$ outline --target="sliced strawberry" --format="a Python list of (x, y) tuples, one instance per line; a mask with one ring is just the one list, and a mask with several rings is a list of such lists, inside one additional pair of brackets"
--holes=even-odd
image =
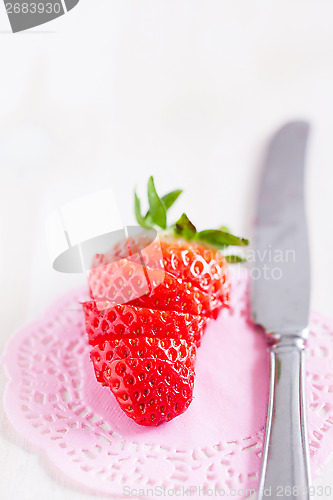
[(144, 337), (173, 338), (179, 339), (183, 338), (189, 342), (193, 342), (198, 346), (200, 345), (202, 336), (205, 328), (209, 320), (201, 316), (178, 313), (174, 311), (162, 311), (128, 305), (112, 305), (106, 302), (104, 305), (97, 305), (95, 301), (88, 301), (83, 304), (86, 322), (86, 330), (88, 334), (90, 344), (94, 345), (110, 338), (118, 338), (143, 336)]
[(177, 371), (173, 363), (165, 360), (143, 358), (127, 358), (122, 360), (113, 361), (105, 367), (103, 374), (105, 383), (109, 386), (123, 411), (138, 424), (149, 426), (157, 426), (178, 416), (187, 409), (193, 398), (194, 370), (183, 365)]
[[(89, 279), (91, 297), (97, 301), (108, 301), (118, 304), (126, 303), (137, 306), (163, 310), (170, 310), (215, 318), (222, 306), (221, 302), (212, 294), (208, 294), (193, 286), (191, 282), (186, 282), (176, 278), (172, 274), (156, 269), (145, 268), (130, 260), (123, 259), (117, 262), (113, 262), (95, 267), (91, 270)], [(98, 262), (105, 262), (106, 258), (102, 259), (98, 255)]]
[[(192, 286), (194, 291), (200, 291), (207, 295), (199, 297), (204, 299), (203, 310), (207, 315), (210, 306), (217, 307), (214, 302), (219, 301), (221, 307), (229, 307), (230, 284), (227, 261), (219, 251), (215, 248), (209, 247), (201, 243), (189, 242), (181, 238), (158, 239), (144, 248), (147, 238), (143, 236), (135, 239), (131, 238), (127, 240), (127, 244), (133, 256), (128, 259), (138, 259), (140, 254), (140, 264), (144, 263), (147, 269), (148, 273), (152, 270), (156, 270), (158, 274), (158, 280), (153, 271), (150, 275), (150, 282), (157, 281), (162, 277), (162, 271), (164, 270), (166, 274), (166, 282), (171, 276), (183, 283), (189, 291)], [(106, 262), (114, 257), (112, 253), (105, 257)], [(106, 273), (110, 280), (111, 273), (110, 271)], [(117, 251), (119, 255), (120, 250), (118, 247)], [(95, 293), (92, 297), (96, 298)]]
[[(231, 255), (223, 257), (219, 250), (232, 246), (243, 246), (248, 244), (247, 240), (233, 235), (225, 228), (198, 231), (184, 212), (175, 224), (167, 227), (167, 211), (181, 194), (180, 190), (173, 191), (160, 198), (156, 191), (152, 176), (148, 183), (148, 195), (149, 209), (145, 215), (141, 214), (140, 200), (135, 193), (135, 213), (139, 225), (145, 228), (143, 233), (137, 233), (137, 227), (131, 233), (137, 236), (118, 242), (107, 254), (95, 256), (89, 279), (92, 300), (83, 304), (89, 341), (92, 346), (91, 356), (97, 380), (110, 388), (124, 412), (138, 424), (158, 426), (184, 412), (192, 400), (196, 349), (200, 344), (202, 335), (210, 318), (216, 318), (220, 309), (229, 306), (230, 283), (228, 275), (227, 262), (240, 262), (242, 258)], [(156, 226), (164, 231), (161, 239), (156, 232)]]
[[(123, 304), (141, 296), (150, 293), (155, 286), (157, 286), (162, 279), (164, 274), (154, 269), (153, 276), (149, 276), (138, 255), (132, 256), (115, 261), (113, 261), (113, 255), (107, 254), (108, 255), (97, 254), (93, 260), (92, 267), (89, 277), (90, 293), (91, 297), (96, 300), (108, 300), (118, 304)], [(159, 283), (155, 284), (156, 280)]]
[[(180, 279), (175, 278), (172, 274), (166, 272), (162, 283), (153, 289), (151, 293), (143, 295), (130, 302), (132, 304), (138, 306), (152, 308), (162, 310), (171, 310), (183, 313), (188, 313), (196, 315), (202, 315), (207, 317), (216, 319), (218, 313), (222, 307), (221, 302), (216, 299), (213, 295), (203, 292), (197, 288), (192, 286), (191, 282), (185, 282)], [(147, 268), (149, 277), (153, 276), (153, 271)], [(158, 282), (154, 280), (154, 285)]]
[[(230, 283), (228, 277), (228, 269), (227, 262), (217, 249), (209, 248), (204, 245), (173, 238), (173, 239), (160, 240), (160, 242), (154, 244), (161, 246), (163, 257), (163, 262), (165, 271), (195, 287), (221, 302), (223, 306), (229, 306)], [(149, 254), (147, 251), (144, 255), (146, 267), (152, 268), (163, 265), (162, 263), (154, 261), (154, 251)]]
[(170, 361), (174, 364), (176, 371), (182, 364), (189, 368), (194, 367), (196, 356), (196, 348), (194, 344), (189, 344), (186, 340), (173, 338), (167, 339), (162, 339), (154, 337), (134, 337), (136, 338), (125, 337), (120, 340), (116, 338), (112, 338), (94, 346), (91, 351), (90, 356), (94, 366), (97, 380), (103, 383), (103, 373), (111, 361), (130, 358), (151, 358)]

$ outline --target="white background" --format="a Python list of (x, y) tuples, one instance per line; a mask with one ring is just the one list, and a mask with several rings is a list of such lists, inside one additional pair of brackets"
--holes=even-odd
[[(125, 223), (133, 221), (132, 193), (136, 183), (142, 193), (149, 174), (154, 174), (160, 193), (179, 187), (186, 189), (176, 212), (186, 211), (199, 228), (227, 224), (238, 234), (250, 236), (255, 193), (266, 142), (275, 129), (288, 120), (302, 118), (311, 121), (312, 131), (308, 157), (308, 212), (313, 268), (313, 307), (333, 316), (332, 264), (333, 242), (331, 218), (333, 205), (333, 4), (330, 0), (282, 0), (278, 2), (226, 0), (158, 0), (81, 0), (77, 7), (62, 18), (25, 33), (12, 35), (4, 8), (0, 5), (0, 253), (1, 313), (0, 350), (15, 328), (42, 313), (45, 306), (62, 291), (70, 288), (84, 278), (57, 274), (52, 270), (48, 257), (43, 228), (46, 215), (64, 202), (106, 187), (114, 187)], [(46, 461), (18, 439), (1, 410), (0, 455), (0, 496), (4, 499), (84, 499), (90, 497), (51, 469)], [(331, 460), (315, 484), (332, 485), (333, 464)], [(2, 391), (6, 378), (1, 374)]]

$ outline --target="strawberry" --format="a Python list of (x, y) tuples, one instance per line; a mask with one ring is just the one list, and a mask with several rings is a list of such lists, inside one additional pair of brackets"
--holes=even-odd
[(184, 338), (189, 342), (199, 346), (203, 332), (207, 324), (208, 319), (204, 317), (180, 313), (173, 311), (162, 311), (138, 307), (127, 304), (125, 305), (119, 305), (108, 303), (104, 303), (104, 310), (102, 305), (97, 306), (96, 301), (89, 301), (82, 304), (85, 312), (86, 328), (90, 344), (94, 345), (110, 338), (141, 337), (175, 338), (178, 339)]
[[(227, 262), (242, 262), (239, 256), (223, 256), (220, 251), (231, 245), (242, 246), (248, 244), (247, 240), (233, 236), (226, 228), (198, 231), (184, 213), (174, 225), (167, 228), (166, 213), (182, 192), (174, 191), (159, 199), (151, 176), (148, 185), (149, 209), (145, 216), (141, 215), (140, 201), (135, 193), (135, 212), (138, 223), (145, 228), (143, 232), (118, 243), (106, 254), (95, 255), (89, 278), (91, 300), (83, 304), (89, 341), (92, 346), (91, 356), (97, 380), (111, 390), (124, 412), (139, 425), (156, 426), (170, 420), (184, 412), (192, 401), (196, 350), (200, 345), (205, 328), (211, 318), (216, 318), (221, 308), (229, 306), (230, 285)], [(156, 237), (157, 226), (163, 231)]]
[(107, 300), (117, 304), (127, 303), (133, 299), (150, 293), (153, 281), (160, 278), (158, 269), (153, 271), (154, 275), (150, 277), (136, 256), (132, 256), (115, 261), (113, 255), (96, 255), (93, 261), (92, 268), (89, 277), (90, 292), (91, 297), (99, 301), (103, 301)]
[(184, 339), (171, 338), (163, 339), (155, 337), (134, 337), (136, 338), (127, 337), (119, 339), (110, 337), (110, 339), (95, 345), (91, 350), (90, 357), (93, 362), (97, 379), (101, 382), (104, 382), (104, 372), (110, 367), (110, 363), (116, 360), (131, 358), (151, 358), (168, 361), (173, 363), (177, 372), (183, 366), (193, 369), (196, 356), (196, 346)]
[[(122, 264), (124, 275), (138, 276), (141, 284), (146, 284), (144, 272), (153, 289), (153, 298), (157, 292), (156, 287), (161, 282), (158, 292), (162, 295), (166, 293), (169, 299), (171, 293), (161, 287), (173, 278), (177, 279), (177, 293), (183, 294), (191, 291), (199, 297), (199, 302), (202, 306), (201, 311), (197, 310), (198, 305), (187, 302), (186, 307), (187, 312), (215, 317), (221, 307), (228, 307), (229, 303), (230, 284), (228, 274), (227, 261), (217, 249), (197, 242), (166, 236), (151, 242), (151, 238), (144, 234), (136, 238), (129, 238), (123, 245), (118, 244), (114, 251), (102, 256), (97, 256), (93, 263), (93, 268), (89, 278), (92, 298), (100, 299), (115, 300), (115, 287), (113, 283), (110, 289), (110, 278), (111, 274), (115, 275), (113, 282), (117, 282), (119, 268)], [(178, 309), (179, 305), (173, 301), (167, 309)], [(123, 302), (128, 300), (132, 300), (132, 296), (125, 296)], [(121, 258), (120, 263), (114, 262), (115, 257)], [(100, 294), (103, 289), (105, 295)], [(135, 289), (135, 296), (139, 296)], [(133, 270), (136, 263), (137, 269)], [(147, 290), (143, 293), (147, 294)]]
[[(223, 305), (213, 294), (204, 292), (188, 281), (177, 278), (171, 273), (148, 267), (143, 267), (130, 260), (131, 257), (115, 262), (108, 262), (106, 256), (98, 256), (95, 261), (89, 277), (91, 296), (97, 301), (108, 301), (121, 304), (126, 303), (142, 307), (154, 308), (161, 310), (170, 310), (216, 318), (219, 311)], [(224, 305), (229, 304), (229, 281), (224, 291)]]
[(164, 422), (169, 421), (181, 414), (187, 409), (193, 398), (194, 370), (183, 365), (179, 371), (172, 362), (158, 359), (127, 358), (120, 361), (112, 361), (104, 374), (104, 378), (117, 400), (123, 411), (138, 424), (150, 426), (157, 426)]
[[(171, 238), (167, 236), (152, 243), (142, 254), (143, 260), (147, 270), (152, 269), (164, 269), (165, 272), (193, 286), (195, 291), (198, 290), (208, 295), (210, 299), (217, 300), (221, 303), (221, 307), (228, 306), (229, 302), (230, 282), (229, 282), (227, 261), (217, 248), (212, 248), (194, 241), (187, 241), (181, 238), (179, 239)], [(129, 239), (128, 244), (132, 252), (136, 254), (144, 243), (133, 239)]]

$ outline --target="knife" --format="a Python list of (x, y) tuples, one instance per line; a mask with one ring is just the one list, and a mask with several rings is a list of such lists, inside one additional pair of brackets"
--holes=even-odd
[(270, 359), (270, 389), (258, 500), (265, 498), (278, 499), (285, 498), (303, 500), (309, 500), (310, 474), (305, 401), (305, 348), (307, 339), (310, 297), (310, 273), (309, 252), (304, 200), (305, 155), (309, 131), (309, 124), (300, 120), (286, 124), (274, 136), (269, 147), (260, 190), (254, 232), (255, 269), (251, 270), (251, 306), (253, 320), (264, 328), (268, 340)]

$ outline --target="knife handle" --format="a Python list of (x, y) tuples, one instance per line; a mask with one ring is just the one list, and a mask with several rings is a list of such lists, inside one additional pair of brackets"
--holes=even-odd
[(267, 498), (279, 500), (283, 498), (302, 500), (309, 500), (310, 477), (309, 454), (306, 420), (305, 399), (305, 364), (304, 341), (300, 336), (281, 338), (270, 350), (270, 390), (261, 475), (259, 487), (258, 500)]

